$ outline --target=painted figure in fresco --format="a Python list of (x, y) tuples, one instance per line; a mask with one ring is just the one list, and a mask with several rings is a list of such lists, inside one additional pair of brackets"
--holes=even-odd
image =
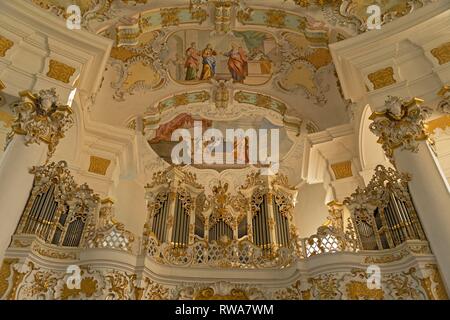
[[(162, 141), (168, 142), (172, 141), (172, 133), (176, 130), (182, 128), (187, 128), (185, 129), (193, 128), (195, 119), (191, 115), (186, 113), (182, 113), (170, 121), (164, 124), (161, 124), (156, 130), (155, 137), (149, 141), (152, 144), (156, 144)], [(210, 128), (212, 124), (212, 121), (207, 119), (201, 119), (203, 128)]]
[(199, 67), (199, 53), (196, 48), (196, 44), (194, 41), (186, 51), (186, 63), (185, 61), (186, 74), (185, 79), (186, 81), (197, 80), (197, 75)]
[(175, 67), (176, 77), (177, 80), (182, 80), (184, 76), (185, 66), (185, 61), (183, 57), (183, 56), (178, 53), (176, 53), (175, 59), (170, 59), (169, 62)]
[(237, 82), (243, 82), (248, 74), (248, 59), (247, 55), (241, 46), (235, 43), (232, 43), (232, 49), (228, 52), (223, 54), (228, 57), (228, 67), (234, 81)]
[(211, 44), (208, 44), (202, 53), (203, 63), (203, 67), (202, 72), (200, 78), (202, 80), (209, 80), (214, 77), (214, 76), (216, 72), (216, 60), (215, 56), (217, 55), (216, 51), (213, 50)]

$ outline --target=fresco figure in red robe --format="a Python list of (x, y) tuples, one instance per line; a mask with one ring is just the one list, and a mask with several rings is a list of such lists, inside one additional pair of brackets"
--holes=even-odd
[(247, 55), (241, 46), (237, 45), (236, 43), (232, 43), (232, 49), (228, 52), (223, 54), (228, 57), (228, 67), (232, 77), (234, 81), (242, 83), (245, 79), (248, 74), (248, 59)]
[(185, 65), (186, 71), (186, 75), (185, 79), (186, 81), (197, 80), (198, 78), (197, 74), (199, 69), (199, 56), (200, 52), (196, 49), (196, 44), (194, 41), (186, 51), (186, 60)]

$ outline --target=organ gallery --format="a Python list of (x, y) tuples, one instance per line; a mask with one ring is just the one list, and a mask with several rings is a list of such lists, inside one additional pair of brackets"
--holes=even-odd
[[(450, 288), (450, 128), (450, 3), (445, 0), (389, 0), (378, 3), (350, 0), (169, 0), (165, 1), (47, 0), (0, 1), (0, 300), (447, 300)], [(182, 304), (177, 311), (181, 315), (211, 315), (214, 310)]]

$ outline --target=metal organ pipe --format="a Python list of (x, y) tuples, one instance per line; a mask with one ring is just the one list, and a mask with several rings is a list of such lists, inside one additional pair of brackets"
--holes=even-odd
[[(29, 212), (22, 216), (23, 222), (21, 222), (22, 228), (21, 233), (30, 234), (35, 234), (46, 240), (52, 228), (54, 216), (56, 212), (57, 204), (54, 198), (54, 187), (55, 186), (51, 185), (46, 192), (41, 193), (35, 196)], [(30, 197), (27, 201), (31, 201)]]
[(262, 215), (263, 209), (261, 204), (259, 209), (259, 211), (257, 215), (257, 231), (259, 235), (260, 241), (259, 245), (264, 245), (264, 237), (262, 229)]
[(267, 197), (268, 196), (264, 195), (264, 221), (263, 228), (265, 231), (266, 239), (265, 243), (267, 248), (269, 246), (271, 242), (270, 229), (268, 217), (268, 202)]
[(389, 210), (390, 208), (389, 213), (391, 217), (392, 223), (391, 229), (394, 234), (397, 241), (394, 241), (394, 245), (397, 245), (403, 242), (405, 239), (401, 225), (400, 215), (399, 214), (395, 207), (391, 197), (388, 204)]
[(53, 220), (53, 219), (55, 212), (55, 206), (54, 208), (55, 203), (54, 196), (53, 197), (54, 190), (54, 186), (51, 186), (49, 191), (49, 197), (44, 209), (45, 214), (43, 220), (44, 225), (43, 226), (41, 233), (42, 239), (47, 240), (48, 233), (51, 227)]
[(179, 217), (178, 221), (179, 225), (177, 229), (178, 229), (177, 238), (177, 242), (180, 247), (183, 243), (184, 233), (184, 225), (183, 227), (184, 219), (184, 213), (181, 211), (183, 210), (181, 201), (179, 200), (177, 201), (179, 201), (177, 213)]
[(396, 245), (401, 243), (404, 238), (403, 237), (400, 222), (400, 217), (392, 201), (392, 199), (390, 199), (388, 203), (389, 213), (392, 223), (392, 227), (390, 231), (395, 234), (397, 241), (393, 243)]
[(189, 215), (186, 209), (184, 208), (183, 203), (178, 194), (177, 196), (175, 207), (174, 217), (175, 223), (173, 230), (172, 237), (172, 243), (176, 246), (184, 246), (188, 245), (189, 239)]
[(253, 227), (253, 231), (254, 243), (259, 246), (265, 248), (269, 247), (271, 241), (270, 230), (268, 215), (268, 210), (267, 206), (268, 204), (266, 195), (263, 195), (262, 201), (259, 205), (259, 209), (257, 213), (253, 217), (252, 221)]
[(220, 240), (222, 236), (226, 236), (230, 239), (233, 239), (233, 230), (226, 222), (221, 219), (220, 219), (210, 228), (209, 233), (209, 240), (212, 241), (218, 241)]
[(34, 233), (42, 237), (42, 232), (46, 224), (48, 223), (46, 219), (49, 202), (53, 200), (53, 186), (50, 186), (48, 190), (45, 194), (44, 196), (44, 200), (39, 211), (39, 215), (35, 231)]
[(153, 218), (153, 221), (152, 230), (155, 234), (156, 238), (161, 242), (167, 241), (166, 240), (166, 223), (168, 214), (167, 195), (163, 195), (164, 199), (164, 200), (160, 202), (160, 206), (158, 210), (155, 214)]
[(397, 204), (405, 222), (406, 231), (407, 231), (409, 239), (410, 238), (414, 238), (416, 235), (419, 236), (419, 232), (416, 233), (414, 229), (414, 226), (410, 216), (409, 216), (403, 201), (399, 200), (400, 199), (395, 198), (395, 200)]
[(277, 243), (282, 246), (288, 246), (289, 244), (289, 232), (288, 219), (284, 216), (280, 212), (278, 204), (277, 205), (275, 201), (273, 203), (273, 207), (276, 225), (276, 227)]
[(399, 243), (400, 239), (398, 232), (395, 227), (394, 215), (392, 212), (392, 208), (390, 202), (389, 202), (387, 207), (384, 210), (385, 216), (387, 221), (386, 232), (390, 232), (394, 245)]
[(274, 214), (275, 223), (276, 239), (277, 237), (276, 241), (278, 245), (283, 245), (282, 237), (281, 222), (280, 216), (277, 205), (274, 200), (272, 203), (272, 206)]
[(265, 203), (264, 198), (263, 196), (263, 201), (261, 206), (260, 217), (260, 231), (262, 235), (262, 244), (264, 248), (266, 244), (266, 235), (264, 226), (265, 226), (264, 220), (265, 212)]
[(45, 194), (42, 194), (42, 193), (38, 195), (37, 204), (37, 205), (34, 211), (30, 214), (29, 219), (31, 220), (30, 223), (28, 230), (25, 231), (25, 233), (29, 233), (33, 234), (35, 232), (36, 226), (39, 220), (39, 216), (41, 212), (42, 203), (44, 202)]
[(176, 247), (178, 244), (178, 238), (180, 231), (180, 220), (181, 218), (179, 212), (180, 201), (179, 200), (178, 196), (177, 194), (175, 202), (174, 221), (174, 225), (172, 231), (172, 242)]
[(63, 246), (72, 246), (70, 247), (78, 246), (80, 242), (84, 227), (84, 223), (81, 219), (81, 217), (70, 222), (65, 235), (63, 243)]
[(399, 230), (401, 231), (402, 236), (402, 240), (407, 240), (411, 237), (409, 237), (407, 227), (408, 223), (406, 218), (403, 214), (398, 204), (397, 199), (394, 194), (391, 194), (391, 201), (396, 210), (397, 214)]
[(266, 200), (264, 195), (263, 197), (263, 201), (261, 209), (261, 229), (263, 236), (263, 246), (265, 249), (267, 242), (267, 234), (265, 226), (266, 226)]

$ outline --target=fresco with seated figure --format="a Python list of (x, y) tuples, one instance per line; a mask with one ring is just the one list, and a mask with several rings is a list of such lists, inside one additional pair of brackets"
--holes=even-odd
[(274, 37), (267, 33), (256, 31), (234, 31), (230, 34), (210, 36), (210, 31), (192, 30), (185, 30), (173, 33), (168, 39), (169, 54), (166, 61), (171, 77), (175, 80), (184, 84), (195, 84), (201, 82), (207, 82), (211, 80), (232, 80), (233, 82), (251, 85), (262, 85), (271, 79), (278, 57), (278, 46)]
[[(172, 159), (172, 152), (175, 146), (179, 144), (180, 139), (172, 139), (174, 132), (178, 129), (186, 129), (191, 134), (191, 159), (195, 159), (194, 150), (197, 137), (194, 128), (196, 124), (201, 126), (199, 134), (203, 136), (208, 129), (217, 129), (223, 136), (223, 140), (217, 145), (217, 149), (212, 149), (214, 140), (205, 138), (202, 142), (202, 154), (208, 152), (224, 161), (221, 163), (192, 163), (193, 167), (204, 169), (212, 169), (220, 172), (227, 169), (237, 169), (246, 167), (251, 164), (250, 159), (250, 142), (247, 135), (242, 141), (238, 139), (230, 140), (227, 136), (227, 130), (236, 130), (240, 128), (245, 131), (252, 128), (259, 128), (268, 130), (267, 140), (271, 142), (271, 129), (279, 129), (279, 150), (280, 154), (288, 154), (293, 145), (292, 141), (288, 138), (285, 128), (277, 126), (263, 116), (255, 115), (229, 121), (217, 121), (204, 118), (186, 113), (181, 113), (169, 121), (159, 124), (147, 142), (156, 154), (168, 164), (173, 164)], [(234, 163), (227, 163), (225, 160), (230, 154)], [(261, 164), (253, 164), (257, 167)]]

